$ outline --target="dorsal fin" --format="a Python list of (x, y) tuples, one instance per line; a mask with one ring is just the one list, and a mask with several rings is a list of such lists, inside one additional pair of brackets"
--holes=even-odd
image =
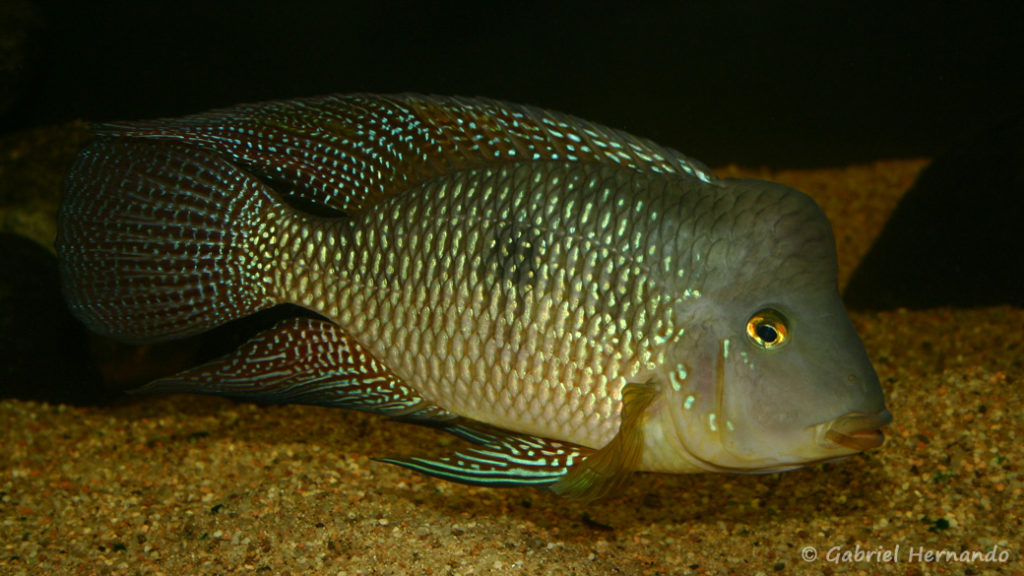
[(326, 208), (352, 215), (422, 182), (453, 171), (528, 161), (590, 162), (619, 165), (639, 171), (685, 175), (709, 182), (717, 179), (709, 169), (680, 153), (626, 133), (560, 113), (484, 99), (432, 97), (408, 94), (388, 96), (368, 95), (338, 95), (241, 105), (180, 118), (99, 125), (96, 132), (106, 136), (172, 140), (211, 150), (273, 183), (280, 192)]

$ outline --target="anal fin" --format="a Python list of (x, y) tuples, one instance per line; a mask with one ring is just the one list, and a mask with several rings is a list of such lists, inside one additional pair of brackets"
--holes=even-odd
[(140, 393), (202, 393), (226, 396), (266, 403), (297, 403), (347, 408), (381, 414), (425, 424), (440, 425), (457, 417), (424, 399), (340, 328), (328, 321), (308, 318), (296, 318), (282, 321), (269, 330), (260, 333), (231, 353), (210, 362), (174, 375), (154, 381), (134, 391)]

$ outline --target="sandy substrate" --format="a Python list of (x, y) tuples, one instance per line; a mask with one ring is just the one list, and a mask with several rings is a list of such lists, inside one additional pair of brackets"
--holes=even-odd
[[(1024, 364), (1024, 310), (1005, 307), (964, 310), (857, 312), (851, 314), (880, 375), (894, 419), (884, 448), (840, 462), (769, 476), (676, 476), (641, 474), (621, 497), (585, 506), (530, 489), (483, 489), (447, 483), (371, 460), (377, 456), (447, 451), (457, 440), (437, 432), (352, 412), (300, 406), (260, 407), (217, 398), (180, 396), (131, 399), (111, 406), (79, 407), (12, 400), (0, 401), (0, 574), (434, 574), (962, 574), (1021, 574), (1023, 485), (1020, 473)], [(833, 170), (765, 173), (725, 169), (720, 174), (769, 177), (805, 190), (820, 201), (833, 222), (840, 251), (841, 279), (844, 283), (925, 161), (893, 161)], [(964, 553), (991, 554), (964, 562)]]

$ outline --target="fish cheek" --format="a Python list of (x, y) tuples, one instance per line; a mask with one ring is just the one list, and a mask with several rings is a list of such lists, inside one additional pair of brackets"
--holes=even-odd
[(725, 382), (725, 412), (733, 427), (730, 436), (735, 449), (741, 451), (759, 451), (793, 433), (800, 418), (799, 399), (801, 395), (797, 388), (802, 385), (800, 377), (789, 370), (792, 350), (764, 350), (751, 346), (744, 346), (729, 362)]
[(657, 378), (666, 385), (666, 391), (670, 391), (665, 400), (671, 399), (672, 405), (663, 407), (678, 413), (691, 439), (695, 440), (694, 435), (703, 435), (707, 430), (708, 415), (718, 410), (721, 400), (715, 350), (712, 346), (702, 346), (712, 340), (700, 336), (699, 329), (694, 329), (687, 333), (686, 338), (677, 348), (668, 354), (668, 361)]

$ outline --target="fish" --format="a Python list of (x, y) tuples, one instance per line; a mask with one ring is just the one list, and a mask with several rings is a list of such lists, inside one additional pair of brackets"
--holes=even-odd
[(100, 124), (66, 176), (57, 243), (62, 289), (71, 311), (92, 331), (129, 343), (149, 343), (187, 337), (286, 303), (310, 312), (286, 318), (222, 357), (140, 387), (142, 393), (208, 393), (261, 402), (310, 404), (355, 409), (444, 430), (469, 443), (441, 457), (416, 455), (379, 458), (441, 479), (486, 486), (535, 486), (584, 502), (620, 493), (634, 473), (771, 473), (850, 456), (882, 445), (891, 419), (877, 375), (838, 294), (835, 243), (828, 218), (809, 196), (779, 183), (718, 177), (702, 163), (649, 140), (563, 113), (482, 98), (356, 94), (322, 96), (239, 105), (178, 118)]

